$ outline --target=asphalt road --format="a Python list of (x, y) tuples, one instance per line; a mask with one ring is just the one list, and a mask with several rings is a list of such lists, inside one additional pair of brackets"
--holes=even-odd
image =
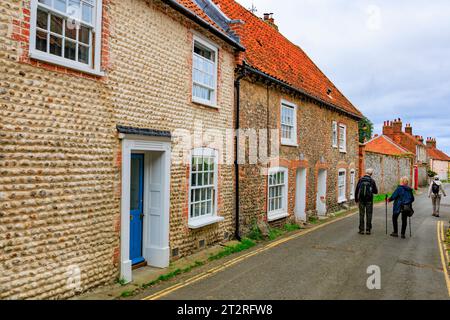
[[(416, 214), (413, 218), (413, 237), (405, 239), (393, 238), (385, 235), (385, 213), (384, 204), (376, 206), (374, 213), (374, 230), (371, 236), (357, 234), (358, 220), (357, 215), (342, 220), (249, 258), (207, 278), (174, 291), (161, 298), (172, 300), (203, 300), (207, 299), (222, 300), (278, 300), (293, 299), (297, 300), (324, 299), (395, 299), (405, 300), (418, 299), (436, 300), (449, 299), (440, 256), (436, 229), (437, 221), (442, 220), (448, 222), (450, 217), (450, 197), (444, 198), (440, 220), (431, 216), (431, 202), (424, 192), (417, 197), (415, 205)], [(368, 266), (379, 266), (381, 271), (381, 290), (369, 290), (366, 284), (368, 277), (367, 270)], [(138, 298), (142, 298), (174, 284), (173, 283), (149, 290)], [(392, 230), (392, 225), (389, 219), (389, 234)], [(389, 206), (389, 218), (391, 217), (392, 205)], [(446, 187), (450, 195), (450, 186)]]

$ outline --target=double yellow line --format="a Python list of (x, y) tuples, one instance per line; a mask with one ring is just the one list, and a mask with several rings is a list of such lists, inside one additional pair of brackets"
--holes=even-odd
[(167, 288), (154, 294), (142, 299), (143, 300), (157, 300), (172, 293), (173, 292), (197, 282), (201, 280), (209, 277), (228, 268), (241, 262), (253, 256), (257, 255), (270, 249), (281, 245), (292, 240), (308, 234), (324, 227), (328, 225), (342, 220), (350, 217), (356, 214), (356, 212), (343, 217), (337, 218), (302, 232), (297, 233), (285, 238), (270, 243), (258, 249), (246, 254), (242, 255), (231, 260), (226, 262), (219, 266), (211, 269), (198, 275), (188, 279), (180, 283)]
[(438, 244), (440, 252), (444, 274), (449, 296), (450, 298), (450, 280), (448, 264), (450, 260), (449, 258), (448, 251), (445, 244), (445, 236), (444, 225), (443, 221), (439, 221), (437, 224), (437, 228)]

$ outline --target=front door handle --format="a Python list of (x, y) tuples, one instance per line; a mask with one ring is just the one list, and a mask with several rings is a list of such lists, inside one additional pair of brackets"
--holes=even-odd
[(144, 214), (140, 214), (140, 217), (142, 221), (144, 217)]
[(134, 220), (133, 219), (133, 215), (130, 215), (130, 221)]

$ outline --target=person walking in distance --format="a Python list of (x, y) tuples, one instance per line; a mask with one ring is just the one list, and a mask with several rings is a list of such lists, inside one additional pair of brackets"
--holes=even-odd
[(355, 199), (356, 203), (359, 203), (359, 211), (360, 217), (359, 234), (363, 235), (364, 234), (370, 235), (372, 231), (373, 202), (373, 198), (375, 194), (379, 194), (375, 180), (372, 178), (374, 171), (373, 169), (367, 169), (365, 175), (359, 181), (356, 188), (355, 193)]
[(394, 232), (390, 235), (397, 238), (399, 237), (398, 230), (398, 219), (401, 214), (402, 217), (402, 223), (401, 236), (403, 240), (407, 237), (405, 236), (408, 223), (408, 211), (404, 208), (408, 206), (412, 208), (412, 205), (415, 200), (413, 189), (409, 187), (409, 177), (403, 177), (400, 182), (400, 184), (393, 194), (388, 200), (389, 203), (394, 201), (393, 214), (393, 224)]
[(444, 189), (443, 185), (438, 176), (435, 176), (434, 180), (430, 185), (428, 196), (432, 199), (433, 213), (432, 215), (435, 217), (440, 217), (440, 205), (442, 197), (442, 195), (446, 197), (445, 189)]

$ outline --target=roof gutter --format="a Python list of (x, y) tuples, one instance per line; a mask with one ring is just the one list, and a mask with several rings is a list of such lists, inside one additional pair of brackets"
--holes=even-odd
[(197, 24), (206, 29), (210, 32), (238, 50), (241, 51), (245, 51), (245, 48), (241, 44), (225, 34), (209, 23), (192, 12), (174, 0), (161, 0), (161, 1)]
[(268, 80), (289, 90), (296, 92), (316, 101), (323, 104), (329, 108), (335, 110), (345, 113), (346, 115), (359, 121), (364, 117), (350, 112), (344, 109), (321, 99), (304, 91), (294, 87), (282, 81), (263, 72), (248, 65), (244, 63), (243, 68), (248, 71), (256, 75), (264, 78)]

